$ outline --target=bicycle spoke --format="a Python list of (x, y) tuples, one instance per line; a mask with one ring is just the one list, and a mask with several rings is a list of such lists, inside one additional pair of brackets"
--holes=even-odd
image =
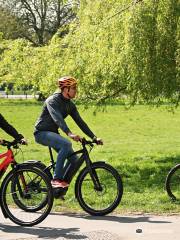
[[(26, 186), (23, 186), (23, 182), (21, 182), (21, 176), (19, 176), (17, 180), (17, 184), (15, 185), (13, 190), (16, 190), (16, 199), (17, 199), (23, 204), (27, 207), (34, 207), (34, 208), (38, 206), (40, 201), (44, 201), (42, 200), (47, 197), (47, 189), (46, 187), (46, 192), (44, 191), (45, 187), (41, 177), (36, 175), (36, 174), (31, 173), (31, 174), (28, 172), (24, 173), (23, 174), (23, 178), (25, 182)], [(18, 190), (19, 186), (22, 190), (22, 191), (21, 195)], [(38, 180), (39, 178), (40, 180), (40, 181)], [(43, 188), (43, 193), (42, 191)], [(44, 198), (43, 196), (44, 194)]]

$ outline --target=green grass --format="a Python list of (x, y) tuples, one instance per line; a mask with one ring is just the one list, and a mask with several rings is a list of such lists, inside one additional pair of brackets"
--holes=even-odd
[[(180, 205), (176, 203), (171, 202), (164, 189), (164, 184), (166, 176), (171, 167), (180, 162), (180, 109), (176, 109), (175, 114), (169, 111), (167, 107), (163, 106), (156, 108), (140, 105), (134, 107), (128, 110), (122, 105), (109, 105), (104, 112), (98, 110), (95, 116), (93, 113), (95, 108), (90, 106), (86, 111), (83, 106), (79, 106), (79, 110), (82, 116), (87, 122), (96, 135), (104, 140), (104, 146), (96, 147), (91, 155), (93, 160), (105, 160), (116, 168), (122, 176), (124, 185), (124, 192), (122, 200), (116, 211), (120, 213), (125, 212), (136, 212), (159, 213), (180, 213)], [(39, 145), (34, 142), (33, 133), (34, 124), (42, 109), (42, 104), (34, 101), (24, 101), (0, 100), (0, 112), (28, 139), (29, 145), (23, 147), (24, 156), (24, 160), (31, 159), (37, 159), (48, 164), (49, 158), (48, 148)], [(79, 211), (81, 209), (75, 199), (74, 194), (74, 181), (73, 181), (66, 197), (66, 201), (62, 203), (56, 199), (55, 203), (56, 209), (62, 210), (67, 208), (74, 211)], [(78, 134), (83, 135), (71, 118), (67, 118), (67, 122), (73, 132)], [(12, 138), (9, 137), (0, 129), (0, 136), (8, 140)], [(17, 158), (19, 162), (23, 161), (22, 153), (18, 153)], [(74, 148), (78, 149), (79, 145), (74, 142)], [(1, 146), (0, 153), (4, 150)]]

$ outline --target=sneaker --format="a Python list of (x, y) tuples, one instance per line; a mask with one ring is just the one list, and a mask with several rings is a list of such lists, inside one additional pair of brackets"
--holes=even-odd
[(55, 179), (51, 181), (51, 184), (53, 188), (65, 188), (69, 186), (70, 185), (66, 182), (58, 179)]

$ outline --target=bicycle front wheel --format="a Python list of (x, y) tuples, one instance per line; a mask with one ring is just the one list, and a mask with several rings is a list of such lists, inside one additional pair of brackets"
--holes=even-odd
[[(9, 218), (15, 223), (22, 226), (32, 226), (41, 222), (45, 219), (51, 210), (53, 203), (53, 194), (51, 184), (49, 179), (45, 173), (38, 169), (33, 167), (32, 166), (20, 166), (19, 169), (11, 171), (6, 177), (2, 183), (1, 194), (1, 204), (5, 215)], [(33, 211), (36, 209), (36, 212)]]
[(167, 176), (165, 184), (166, 190), (168, 194), (171, 198), (171, 199), (177, 201), (175, 200), (180, 201), (180, 164), (177, 165), (171, 169)]
[(121, 200), (123, 192), (123, 186), (121, 178), (118, 172), (111, 166), (105, 163), (101, 162), (97, 162), (94, 164), (92, 164), (92, 172), (100, 187), (96, 188), (89, 172), (87, 168), (83, 169), (78, 178), (76, 182), (75, 192), (77, 200), (82, 208), (87, 212), (92, 215), (97, 216), (102, 216), (107, 214), (113, 211), (117, 207)]

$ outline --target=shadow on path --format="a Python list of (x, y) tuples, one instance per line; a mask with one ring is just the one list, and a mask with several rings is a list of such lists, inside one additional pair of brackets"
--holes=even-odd
[(132, 223), (141, 222), (158, 223), (171, 223), (171, 221), (157, 220), (150, 220), (151, 216), (135, 216), (137, 217), (131, 216), (124, 217), (118, 216), (110, 216), (112, 215), (104, 216), (92, 216), (80, 213), (81, 214), (75, 213), (51, 213), (51, 215), (58, 215), (72, 217), (77, 218), (81, 218), (91, 220), (100, 220), (116, 222), (123, 223)]
[(2, 231), (5, 233), (13, 233), (17, 234), (19, 233), (23, 234), (32, 235), (37, 238), (50, 239), (55, 239), (61, 237), (63, 237), (67, 239), (87, 239), (87, 236), (80, 234), (76, 234), (79, 232), (79, 228), (68, 228), (64, 229), (60, 228), (42, 227), (32, 227), (28, 228), (28, 227), (17, 226), (13, 226), (4, 224), (0, 224), (0, 231)]
[(66, 239), (88, 239), (88, 237), (80, 232), (82, 230), (81, 229), (77, 227), (73, 228), (63, 228), (63, 221), (68, 221), (67, 218), (76, 218), (87, 220), (107, 221), (120, 223), (124, 224), (131, 223), (144, 222), (156, 224), (165, 224), (172, 223), (171, 221), (161, 220), (153, 220), (152, 221), (151, 216), (141, 216), (143, 215), (137, 216), (114, 216), (110, 215), (106, 216), (102, 216), (98, 217), (80, 213), (53, 213), (49, 214), (53, 217), (54, 216), (62, 216), (67, 217), (62, 221), (63, 218), (60, 218), (60, 223), (62, 226), (62, 228), (41, 226), (40, 227), (36, 226), (30, 227), (14, 226), (10, 224), (4, 224), (0, 223), (0, 231), (5, 233), (23, 234), (27, 234), (29, 240), (29, 235), (30, 235), (36, 238), (49, 239), (58, 239), (62, 237)]

